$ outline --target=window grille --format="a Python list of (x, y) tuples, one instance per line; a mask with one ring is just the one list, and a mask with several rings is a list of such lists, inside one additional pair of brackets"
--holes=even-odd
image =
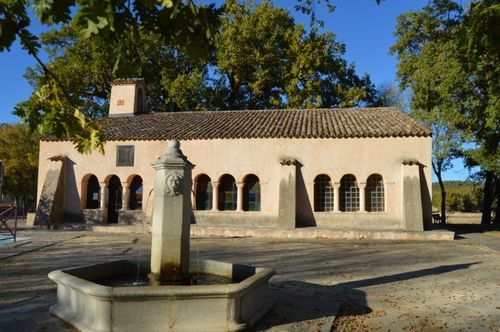
[(218, 209), (222, 211), (226, 211), (236, 210), (237, 204), (237, 189), (236, 184), (234, 178), (230, 175), (226, 174), (221, 177), (218, 190)]
[(204, 174), (203, 174), (198, 177), (196, 188), (196, 210), (212, 210), (212, 205), (213, 189), (210, 177)]
[(330, 177), (326, 175), (318, 175), (314, 181), (314, 211), (323, 212), (329, 211), (333, 211), (334, 207), (334, 190), (331, 181)]
[(252, 174), (245, 177), (245, 181), (243, 191), (243, 211), (261, 211), (261, 191), (259, 178)]
[(340, 210), (344, 212), (350, 212), (359, 211), (359, 188), (355, 176), (351, 175), (344, 175), (341, 180), (340, 185)]
[(373, 174), (368, 177), (367, 182), (365, 198), (365, 207), (368, 212), (384, 212), (385, 208), (384, 185), (382, 176), (377, 174)]

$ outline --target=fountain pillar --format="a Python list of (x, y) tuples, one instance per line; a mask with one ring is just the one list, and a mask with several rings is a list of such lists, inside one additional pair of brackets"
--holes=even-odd
[(163, 155), (152, 165), (155, 170), (154, 189), (154, 201), (152, 227), (151, 270), (152, 279), (169, 282), (181, 282), (188, 277), (189, 267), (190, 233), (190, 223), (192, 210), (191, 199), (191, 189), (192, 185), (191, 172), (193, 166), (179, 148), (180, 144), (177, 140), (170, 140), (167, 152)]

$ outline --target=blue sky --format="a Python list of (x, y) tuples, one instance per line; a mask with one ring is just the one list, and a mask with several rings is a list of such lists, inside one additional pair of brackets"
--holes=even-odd
[[(395, 27), (397, 15), (412, 10), (417, 10), (426, 4), (426, 0), (403, 1), (399, 0), (385, 0), (378, 6), (374, 0), (331, 0), (336, 7), (334, 13), (328, 13), (322, 5), (317, 8), (318, 18), (325, 22), (325, 29), (335, 32), (338, 40), (346, 45), (345, 57), (347, 61), (355, 63), (358, 75), (368, 73), (376, 86), (384, 84), (397, 84), (396, 75), (396, 58), (389, 54), (389, 48), (394, 42), (393, 31)], [(21, 120), (11, 113), (17, 103), (26, 99), (33, 91), (23, 76), (26, 68), (35, 64), (35, 60), (16, 44), (12, 47), (10, 52), (0, 52), (0, 122), (15, 123)], [(469, 175), (458, 159), (452, 169), (445, 174), (445, 180), (464, 179)], [(274, 0), (275, 5), (287, 8), (296, 18), (297, 22), (307, 24), (307, 17), (296, 13), (293, 8), (295, 1), (289, 0)], [(39, 33), (47, 29), (33, 20), (32, 32)]]

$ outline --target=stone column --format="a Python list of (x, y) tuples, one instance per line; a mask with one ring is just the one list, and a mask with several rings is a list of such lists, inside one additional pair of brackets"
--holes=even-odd
[(127, 182), (122, 182), (122, 210), (129, 210), (130, 192), (130, 184)]
[(334, 184), (333, 182), (334, 196), (334, 212), (340, 212), (340, 198), (339, 193), (340, 183), (336, 182)]
[(108, 199), (108, 190), (107, 183), (103, 182), (101, 182), (100, 185), (100, 207), (101, 209), (106, 208)]
[(358, 185), (359, 191), (359, 198), (360, 202), (359, 207), (359, 211), (364, 212), (366, 212), (365, 201), (365, 195), (366, 183), (359, 183), (359, 187)]
[(402, 166), (402, 194), (401, 198), (402, 204), (402, 227), (407, 230), (412, 231), (423, 231), (423, 215), (420, 180), (419, 161), (403, 161)]
[(236, 211), (240, 212), (243, 211), (243, 193), (244, 183), (242, 182), (238, 182), (236, 183), (237, 187), (237, 206)]
[(219, 182), (212, 182), (212, 211), (218, 211), (218, 192)]
[(191, 191), (191, 201), (193, 210), (196, 210), (196, 194), (197, 182), (195, 181), (193, 181), (193, 183)]
[(152, 223), (151, 268), (151, 279), (175, 283), (181, 283), (187, 279), (189, 270), (190, 226), (192, 209), (191, 198), (191, 190), (192, 186), (191, 173), (193, 166), (182, 153), (179, 148), (180, 144), (177, 140), (171, 140), (167, 152), (163, 155), (152, 165), (155, 170), (154, 187), (154, 205)]

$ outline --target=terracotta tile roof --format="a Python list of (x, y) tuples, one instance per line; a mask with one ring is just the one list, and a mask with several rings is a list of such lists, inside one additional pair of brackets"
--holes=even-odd
[[(335, 138), (431, 136), (431, 130), (395, 108), (365, 108), (353, 109), (275, 110), (229, 111), (203, 112), (157, 113), (123, 117), (114, 117), (101, 120), (107, 140), (168, 140), (173, 138), (184, 140), (237, 138)], [(47, 136), (44, 140), (53, 140)]]

